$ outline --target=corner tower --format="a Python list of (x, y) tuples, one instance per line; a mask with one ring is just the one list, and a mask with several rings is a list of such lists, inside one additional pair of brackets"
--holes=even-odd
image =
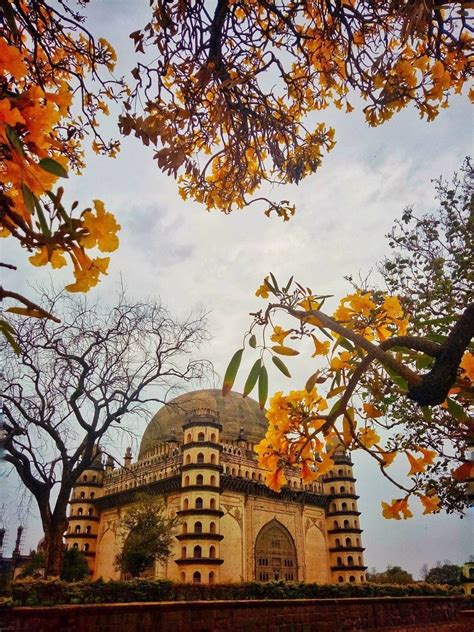
[(76, 548), (83, 552), (87, 559), (90, 575), (93, 574), (95, 559), (99, 519), (99, 515), (93, 501), (102, 495), (104, 471), (101, 454), (98, 450), (92, 463), (81, 475), (75, 483), (70, 501), (70, 512), (68, 518), (68, 530), (65, 536), (66, 540), (66, 548)]
[(220, 462), (220, 433), (222, 429), (217, 411), (207, 408), (199, 408), (186, 413), (183, 429), (184, 437), (182, 448), (183, 456), (181, 489), (181, 507), (178, 513), (181, 519), (181, 533), (176, 536), (180, 543), (180, 557), (174, 561), (179, 565), (181, 581), (197, 583), (213, 583), (219, 581), (219, 567), (223, 561), (220, 557), (220, 541), (224, 538), (220, 533), (220, 519), (224, 513), (220, 510), (220, 476), (222, 469)]
[(324, 479), (323, 484), (324, 493), (329, 496), (330, 501), (326, 516), (326, 527), (329, 538), (329, 554), (331, 577), (333, 583), (351, 582), (360, 583), (365, 581), (366, 566), (364, 566), (362, 541), (359, 520), (360, 513), (357, 504), (358, 497), (355, 487), (356, 480), (353, 475), (353, 464), (348, 454), (343, 447), (338, 447), (334, 454), (334, 467)]

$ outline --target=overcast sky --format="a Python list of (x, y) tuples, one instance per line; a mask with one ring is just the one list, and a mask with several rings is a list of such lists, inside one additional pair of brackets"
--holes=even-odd
[[(248, 313), (261, 304), (253, 293), (270, 269), (280, 280), (292, 276), (318, 293), (341, 295), (349, 290), (343, 275), (369, 272), (389, 250), (385, 235), (405, 206), (412, 205), (420, 212), (434, 208), (434, 188), (430, 180), (442, 174), (449, 178), (472, 148), (472, 116), (467, 99), (457, 96), (433, 123), (422, 122), (414, 109), (404, 111), (380, 128), (368, 128), (359, 109), (348, 115), (328, 109), (319, 119), (336, 127), (337, 144), (317, 174), (307, 178), (299, 185), (273, 191), (274, 197), (293, 200), (297, 205), (297, 214), (289, 223), (267, 218), (253, 207), (227, 216), (181, 200), (174, 181), (159, 172), (152, 158), (153, 151), (131, 138), (123, 140), (121, 153), (114, 161), (91, 154), (85, 174), (68, 181), (66, 190), (69, 202), (78, 198), (83, 208), (94, 198), (101, 198), (122, 225), (120, 250), (112, 254), (110, 274), (90, 295), (111, 301), (122, 279), (134, 298), (159, 297), (177, 317), (205, 308), (210, 312), (208, 326), (213, 338), (201, 353), (212, 361), (221, 379), (231, 353), (241, 345), (242, 335), (249, 323)], [(473, 553), (472, 515), (464, 520), (443, 514), (416, 517), (403, 523), (382, 519), (379, 502), (398, 495), (380, 476), (375, 465), (360, 457), (355, 458), (366, 565), (383, 569), (388, 564), (399, 564), (417, 576), (422, 564), (447, 559), (460, 564)], [(90, 28), (96, 35), (106, 37), (116, 48), (120, 61), (118, 73), (128, 73), (133, 64), (133, 49), (127, 35), (147, 23), (149, 8), (147, 0), (96, 0), (87, 7)], [(47, 270), (30, 267), (25, 253), (10, 244), (1, 243), (8, 258), (19, 265), (19, 271), (5, 280), (5, 285), (29, 292), (28, 284), (50, 278)], [(293, 383), (289, 384), (272, 372), (269, 386), (274, 390), (299, 387), (311, 372), (311, 359), (292, 362)], [(16, 523), (17, 487), (9, 476), (8, 491), (1, 489), (8, 506), (4, 519), (11, 530), (8, 547), (13, 546)], [(26, 521), (25, 549), (35, 545), (42, 533), (38, 520), (31, 516)], [(112, 134), (118, 134), (113, 114), (103, 127)], [(54, 273), (55, 283), (71, 278), (71, 271)], [(118, 446), (118, 454), (123, 453), (124, 446)]]

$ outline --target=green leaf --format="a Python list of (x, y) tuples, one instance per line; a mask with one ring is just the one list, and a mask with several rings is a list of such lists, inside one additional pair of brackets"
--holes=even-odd
[(288, 282), (283, 291), (286, 294), (288, 291), (290, 287), (293, 280), (293, 276), (291, 276)]
[(286, 366), (280, 358), (276, 356), (272, 356), (272, 360), (275, 365), (286, 377), (291, 378), (291, 374)]
[(37, 213), (40, 227), (44, 235), (49, 236), (51, 235), (51, 231), (47, 224), (40, 201), (34, 196), (34, 200), (35, 206)]
[(340, 335), (337, 339), (337, 340), (335, 344), (334, 349), (339, 345), (343, 347), (345, 349), (350, 352), (354, 351), (354, 346), (347, 339)]
[(272, 282), (277, 293), (278, 291), (279, 293), (279, 287), (276, 279), (272, 273), (270, 271), (270, 276), (272, 280)]
[(20, 155), (24, 155), (23, 145), (21, 140), (16, 131), (12, 126), (6, 125), (6, 135), (8, 139), (12, 146), (14, 146)]
[(253, 389), (258, 379), (262, 363), (260, 358), (254, 364), (251, 369), (244, 386), (243, 397), (248, 396)]
[(424, 337), (428, 339), (428, 340), (432, 340), (436, 342), (443, 343), (446, 339), (448, 337), (440, 334), (429, 334)]
[(305, 385), (305, 390), (309, 393), (310, 393), (318, 381), (319, 375), (320, 377), (321, 372), (322, 371), (318, 370), (309, 377)]
[(295, 356), (299, 354), (299, 351), (296, 350), (290, 347), (288, 347), (281, 345), (275, 345), (271, 347), (272, 351), (281, 355), (290, 356)]
[(59, 177), (68, 178), (68, 174), (66, 169), (57, 161), (51, 158), (47, 157), (40, 160), (39, 165), (42, 169), (49, 173), (50, 173)]
[(268, 374), (266, 368), (262, 363), (259, 374), (258, 389), (259, 401), (260, 407), (263, 411), (265, 405), (268, 394)]
[(48, 318), (48, 314), (33, 308), (19, 307), (10, 307), (4, 311), (20, 315), (37, 318), (41, 319), (44, 318)]
[(448, 411), (459, 421), (467, 421), (467, 415), (465, 409), (459, 404), (454, 400), (448, 397), (447, 400)]
[(387, 373), (390, 377), (393, 383), (395, 384), (404, 391), (408, 391), (408, 382), (392, 369), (384, 365), (384, 368)]
[(332, 416), (337, 410), (340, 404), (341, 400), (342, 399), (338, 399), (333, 405), (328, 414), (328, 416)]
[(239, 350), (235, 352), (229, 363), (224, 377), (224, 381), (222, 389), (222, 395), (225, 396), (231, 391), (233, 385), (242, 359), (243, 349), (239, 349)]
[(31, 191), (27, 185), (23, 184), (21, 188), (22, 188), (23, 197), (25, 205), (29, 213), (34, 214), (37, 199), (35, 195)]
[(0, 0), (0, 8), (5, 17), (5, 19), (11, 32), (16, 39), (18, 36), (18, 31), (13, 11), (8, 0)]
[(0, 323), (0, 330), (5, 338), (13, 349), (16, 355), (19, 356), (21, 351), (19, 346), (11, 332), (12, 330), (11, 326), (5, 321), (1, 320)]
[(254, 349), (256, 348), (257, 342), (256, 337), (253, 333), (250, 337), (249, 342), (249, 346)]
[(424, 419), (428, 422), (431, 422), (432, 420), (432, 412), (431, 407), (427, 406), (422, 406), (421, 409)]

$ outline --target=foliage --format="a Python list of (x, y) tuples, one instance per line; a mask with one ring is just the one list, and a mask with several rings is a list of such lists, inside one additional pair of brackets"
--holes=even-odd
[(462, 567), (451, 563), (448, 559), (443, 562), (437, 560), (436, 564), (432, 568), (428, 569), (423, 579), (428, 583), (439, 584), (446, 584), (450, 586), (457, 586), (461, 584), (462, 571)]
[[(269, 424), (265, 439), (256, 448), (261, 466), (267, 470), (267, 484), (276, 491), (286, 484), (288, 468), (299, 471), (302, 479), (309, 482), (329, 472), (332, 468), (334, 451), (341, 446), (348, 450), (364, 450), (376, 460), (383, 474), (399, 487), (403, 496), (381, 504), (384, 517), (398, 519), (412, 517), (407, 501), (412, 494), (419, 497), (425, 514), (436, 512), (442, 506), (449, 510), (462, 511), (464, 487), (458, 484), (469, 478), (471, 465), (464, 455), (472, 434), (472, 383), (474, 379), (474, 359), (470, 345), (474, 330), (474, 306), (472, 284), (472, 180), (455, 176), (452, 187), (440, 180), (437, 184), (437, 196), (441, 206), (439, 213), (416, 218), (411, 210), (407, 210), (390, 235), (394, 255), (383, 262), (383, 272), (391, 294), (365, 287), (355, 287), (355, 291), (342, 299), (331, 317), (324, 308), (329, 296), (318, 295), (291, 279), (282, 287), (271, 273), (256, 291), (257, 296), (270, 302), (267, 307), (252, 314), (254, 320), (246, 336), (246, 344), (258, 354), (244, 387), (244, 397), (258, 384), (259, 404), (264, 407), (268, 394), (268, 375), (265, 362), (268, 357), (287, 378), (292, 375), (282, 359), (300, 355), (300, 348), (318, 362), (317, 369), (308, 379), (304, 389), (285, 394), (278, 392), (271, 398), (267, 416)], [(407, 458), (409, 486), (396, 481), (387, 471), (398, 454)], [(243, 348), (235, 353), (227, 369), (223, 387), (225, 395), (232, 387), (242, 360)], [(463, 164), (463, 173), (470, 175), (470, 162)], [(311, 346), (311, 352), (304, 344), (307, 340)]]
[(286, 220), (296, 211), (287, 199), (279, 202), (252, 197), (263, 183), (296, 183), (319, 168), (324, 153), (334, 148), (334, 129), (308, 120), (308, 115), (333, 105), (349, 113), (362, 99), (366, 121), (373, 126), (381, 124), (412, 103), (423, 118), (432, 121), (454, 93), (461, 92), (470, 75), (469, 56), (472, 39), (467, 23), (469, 8), (457, 1), (432, 3), (355, 0), (336, 2), (301, 0), (270, 2), (266, 0), (219, 0), (211, 5), (203, 0), (187, 4), (176, 0), (153, 3), (152, 18), (143, 29), (130, 34), (139, 53), (149, 53), (132, 72), (137, 82), (126, 104), (127, 111), (120, 119), (123, 134), (135, 133), (146, 145), (156, 145), (155, 157), (160, 169), (179, 178), (180, 195), (227, 213), (259, 200), (265, 203), (267, 215), (274, 211)]
[(399, 566), (392, 566), (388, 565), (386, 570), (382, 572), (371, 572), (367, 574), (367, 581), (379, 584), (387, 584), (404, 585), (413, 583), (413, 576)]
[(173, 531), (179, 520), (177, 516), (170, 518), (166, 516), (166, 508), (163, 502), (159, 503), (152, 495), (142, 494), (138, 498), (138, 504), (129, 510), (121, 522), (122, 535), (126, 537), (122, 551), (115, 557), (115, 565), (125, 575), (138, 576), (156, 562), (165, 562), (171, 554), (171, 549), (173, 538)]
[(41, 577), (44, 570), (45, 560), (43, 551), (33, 552), (29, 561), (22, 568), (19, 578), (34, 577)]
[(163, 307), (155, 302), (130, 303), (122, 293), (112, 310), (95, 303), (91, 305), (77, 296), (64, 293), (54, 299), (41, 299), (61, 314), (62, 321), (59, 325), (43, 320), (11, 317), (10, 321), (21, 349), (21, 354), (18, 358), (6, 342), (0, 342), (3, 363), (1, 381), (3, 403), (5, 460), (12, 465), (37, 502), (45, 535), (46, 574), (59, 575), (63, 550), (62, 536), (67, 526), (66, 516), (67, 504), (76, 480), (92, 462), (100, 448), (106, 449), (115, 432), (127, 430), (126, 415), (147, 416), (147, 402), (163, 402), (163, 395), (189, 381), (199, 380), (208, 369), (208, 363), (189, 357), (206, 337), (201, 316), (180, 322), (174, 321)]
[(89, 573), (89, 569), (86, 557), (82, 552), (75, 548), (70, 548), (65, 552), (62, 566), (61, 579), (67, 582), (71, 582), (80, 581), (88, 577)]
[(103, 581), (68, 583), (55, 579), (37, 581), (27, 580), (16, 582), (12, 585), (11, 594), (15, 605), (52, 605), (64, 603), (102, 603), (210, 600), (292, 599), (301, 598), (311, 599), (392, 596), (452, 596), (458, 593), (443, 586), (433, 584), (419, 583), (403, 585), (395, 584), (382, 585), (369, 583), (357, 584), (323, 584), (272, 582), (266, 583), (252, 582), (237, 584), (174, 584), (167, 580), (153, 580), (135, 579), (128, 581)]
[[(77, 213), (78, 201), (67, 210), (62, 186), (57, 187), (58, 179), (66, 179), (71, 170), (78, 173), (85, 167), (83, 145), (86, 135), (93, 135), (93, 149), (108, 156), (115, 156), (119, 146), (118, 141), (107, 141), (99, 133), (97, 117), (101, 113), (108, 114), (108, 102), (119, 99), (124, 88), (123, 83), (112, 78), (116, 55), (110, 44), (103, 38), (96, 40), (83, 24), (83, 17), (63, 0), (51, 5), (44, 1), (22, 0), (2, 0), (0, 7), (0, 147), (2, 158), (0, 181), (0, 236), (14, 239), (31, 254), (28, 261), (35, 266), (51, 265), (54, 269), (67, 265), (65, 254), (72, 263), (75, 280), (66, 287), (70, 292), (84, 292), (93, 287), (107, 270), (110, 257), (100, 257), (87, 252), (96, 247), (102, 252), (113, 252), (118, 246), (117, 232), (120, 228), (112, 214), (106, 211), (102, 200), (93, 200), (93, 207)], [(9, 298), (21, 304), (10, 309), (16, 313), (40, 318), (53, 317), (47, 311), (16, 292), (0, 289), (0, 299)], [(12, 333), (3, 325), (2, 330), (9, 339)], [(13, 265), (3, 263), (6, 268), (16, 269)]]

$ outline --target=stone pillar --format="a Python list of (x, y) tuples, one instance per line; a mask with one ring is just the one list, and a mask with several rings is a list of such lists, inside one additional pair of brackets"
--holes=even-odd
[(220, 519), (223, 514), (220, 508), (220, 476), (222, 469), (220, 462), (220, 434), (222, 427), (219, 422), (217, 412), (209, 409), (197, 409), (187, 413), (183, 427), (184, 437), (183, 446), (181, 510), (177, 513), (181, 516), (181, 533), (176, 536), (180, 543), (180, 557), (174, 561), (180, 566), (180, 577), (182, 581), (198, 583), (214, 583), (219, 581), (219, 568), (223, 561), (220, 557), (220, 542), (223, 537), (220, 533)]
[(101, 497), (103, 493), (103, 486), (104, 470), (100, 452), (97, 452), (93, 462), (80, 476), (74, 486), (70, 502), (70, 512), (68, 518), (68, 529), (66, 535), (66, 548), (76, 548), (83, 552), (87, 560), (91, 577), (94, 571), (99, 521), (99, 514), (95, 506), (95, 499)]
[(366, 566), (364, 566), (362, 541), (357, 502), (358, 498), (355, 487), (356, 480), (353, 475), (353, 465), (347, 452), (342, 447), (337, 449), (334, 455), (334, 468), (323, 480), (324, 493), (329, 496), (330, 500), (326, 515), (326, 527), (329, 538), (329, 551), (331, 578), (333, 583), (347, 582), (362, 583), (365, 579)]

